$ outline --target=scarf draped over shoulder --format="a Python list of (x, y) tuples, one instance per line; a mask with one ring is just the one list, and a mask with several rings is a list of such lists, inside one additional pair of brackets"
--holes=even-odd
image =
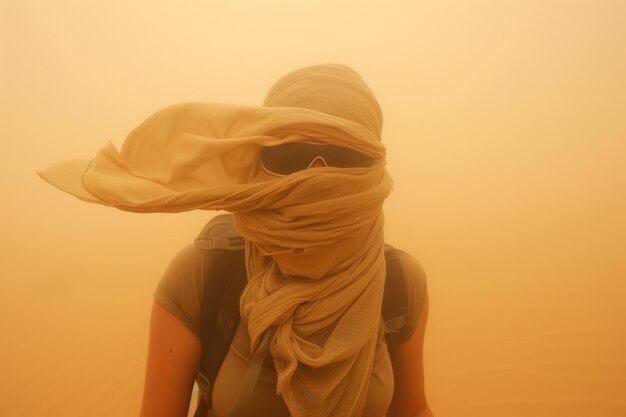
[[(381, 143), (382, 115), (375, 97), (359, 75), (345, 66), (330, 64), (303, 68), (286, 75), (270, 89), (263, 106), (240, 106), (210, 103), (187, 103), (167, 107), (148, 118), (128, 135), (119, 151), (109, 143), (90, 161), (64, 161), (38, 173), (45, 181), (83, 200), (135, 212), (179, 212), (197, 209), (233, 211), (236, 229), (246, 238), (246, 265), (249, 280), (241, 299), (241, 314), (250, 334), (253, 353), (266, 332), (271, 332), (270, 347), (278, 375), (277, 388), (294, 417), (345, 417), (362, 415), (376, 350), (384, 349), (380, 313), (385, 275), (382, 203), (392, 189), (392, 181), (385, 168), (385, 149)], [(316, 141), (351, 148), (374, 158), (373, 166), (352, 168), (316, 167), (284, 176), (272, 175), (260, 167), (259, 156), (262, 147), (300, 141)]]

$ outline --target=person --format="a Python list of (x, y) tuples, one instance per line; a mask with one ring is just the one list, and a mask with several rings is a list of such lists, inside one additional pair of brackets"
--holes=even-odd
[[(240, 299), (241, 321), (212, 388), (212, 417), (228, 416), (251, 361), (263, 350), (269, 351), (248, 401), (239, 408), (237, 415), (338, 417), (351, 416), (432, 416), (425, 397), (422, 351), (429, 306), (423, 271), (415, 259), (405, 253), (400, 257), (411, 302), (403, 341), (393, 348), (393, 367), (385, 342), (381, 308), (385, 278), (384, 241), (382, 203), (391, 191), (392, 181), (385, 168), (385, 149), (381, 142), (383, 112), (365, 81), (353, 70), (343, 65), (326, 64), (301, 68), (279, 79), (270, 89), (262, 106), (238, 106), (209, 103), (184, 103), (158, 111), (129, 134), (120, 152), (110, 144), (90, 161), (64, 161), (38, 173), (49, 183), (83, 200), (136, 212), (178, 212), (196, 209), (225, 210), (232, 213), (236, 230), (245, 238), (245, 265), (248, 280)], [(156, 290), (151, 316), (149, 346), (141, 417), (186, 416), (203, 347), (199, 334), (204, 276), (211, 266), (203, 252), (190, 245), (173, 259)]]

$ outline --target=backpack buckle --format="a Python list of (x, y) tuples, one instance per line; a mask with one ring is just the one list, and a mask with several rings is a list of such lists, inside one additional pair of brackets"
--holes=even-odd
[(207, 398), (210, 392), (211, 392), (210, 387), (211, 389), (211, 383), (207, 377), (199, 370), (198, 370), (196, 374), (196, 382), (199, 388), (200, 393), (202, 397), (206, 400), (210, 402), (210, 398)]
[(400, 333), (403, 328), (405, 327), (406, 323), (406, 315), (402, 313), (402, 315), (395, 317), (384, 322), (384, 334), (395, 333)]
[(200, 249), (207, 250), (221, 249), (226, 250), (242, 250), (245, 246), (245, 240), (234, 228), (232, 214), (223, 214), (215, 217), (208, 222), (199, 235), (194, 241), (195, 246)]

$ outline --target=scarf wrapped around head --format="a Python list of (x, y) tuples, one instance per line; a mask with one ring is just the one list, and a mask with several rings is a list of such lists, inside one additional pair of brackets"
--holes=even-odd
[[(38, 173), (49, 183), (83, 200), (137, 212), (178, 212), (196, 209), (226, 210), (234, 213), (236, 229), (247, 239), (246, 254), (248, 282), (241, 299), (242, 318), (247, 324), (254, 352), (266, 331), (271, 331), (270, 348), (278, 374), (277, 388), (293, 416), (342, 417), (362, 415), (376, 350), (383, 348), (380, 312), (385, 275), (382, 203), (393, 186), (385, 167), (385, 151), (381, 143), (382, 115), (376, 99), (360, 76), (345, 66), (328, 64), (303, 68), (285, 76), (272, 87), (262, 107), (252, 107), (205, 103), (188, 103), (168, 107), (154, 114), (129, 134), (120, 151), (109, 143), (90, 161), (64, 161)], [(288, 142), (313, 141), (348, 147), (375, 158), (373, 166), (352, 168), (316, 167), (284, 176), (273, 176), (262, 169), (259, 162), (260, 148)]]

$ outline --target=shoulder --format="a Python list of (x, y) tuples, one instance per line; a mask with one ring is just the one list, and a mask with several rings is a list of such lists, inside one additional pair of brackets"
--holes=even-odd
[(208, 251), (206, 250), (200, 249), (193, 244), (189, 244), (178, 252), (172, 259), (165, 272), (164, 277), (173, 276), (180, 280), (182, 276), (187, 276), (196, 274), (206, 268), (209, 261)]
[(414, 332), (420, 320), (420, 317), (424, 308), (424, 304), (427, 297), (427, 283), (425, 270), (421, 264), (416, 258), (404, 251), (394, 248), (394, 253), (398, 260), (402, 272), (404, 287), (404, 291), (406, 302), (406, 324), (401, 336), (403, 340), (408, 339)]
[(195, 245), (191, 244), (179, 251), (170, 262), (159, 283), (154, 294), (155, 300), (162, 306), (179, 319), (196, 334), (200, 334), (201, 309), (204, 283), (210, 262), (210, 258), (205, 250), (198, 249)]

